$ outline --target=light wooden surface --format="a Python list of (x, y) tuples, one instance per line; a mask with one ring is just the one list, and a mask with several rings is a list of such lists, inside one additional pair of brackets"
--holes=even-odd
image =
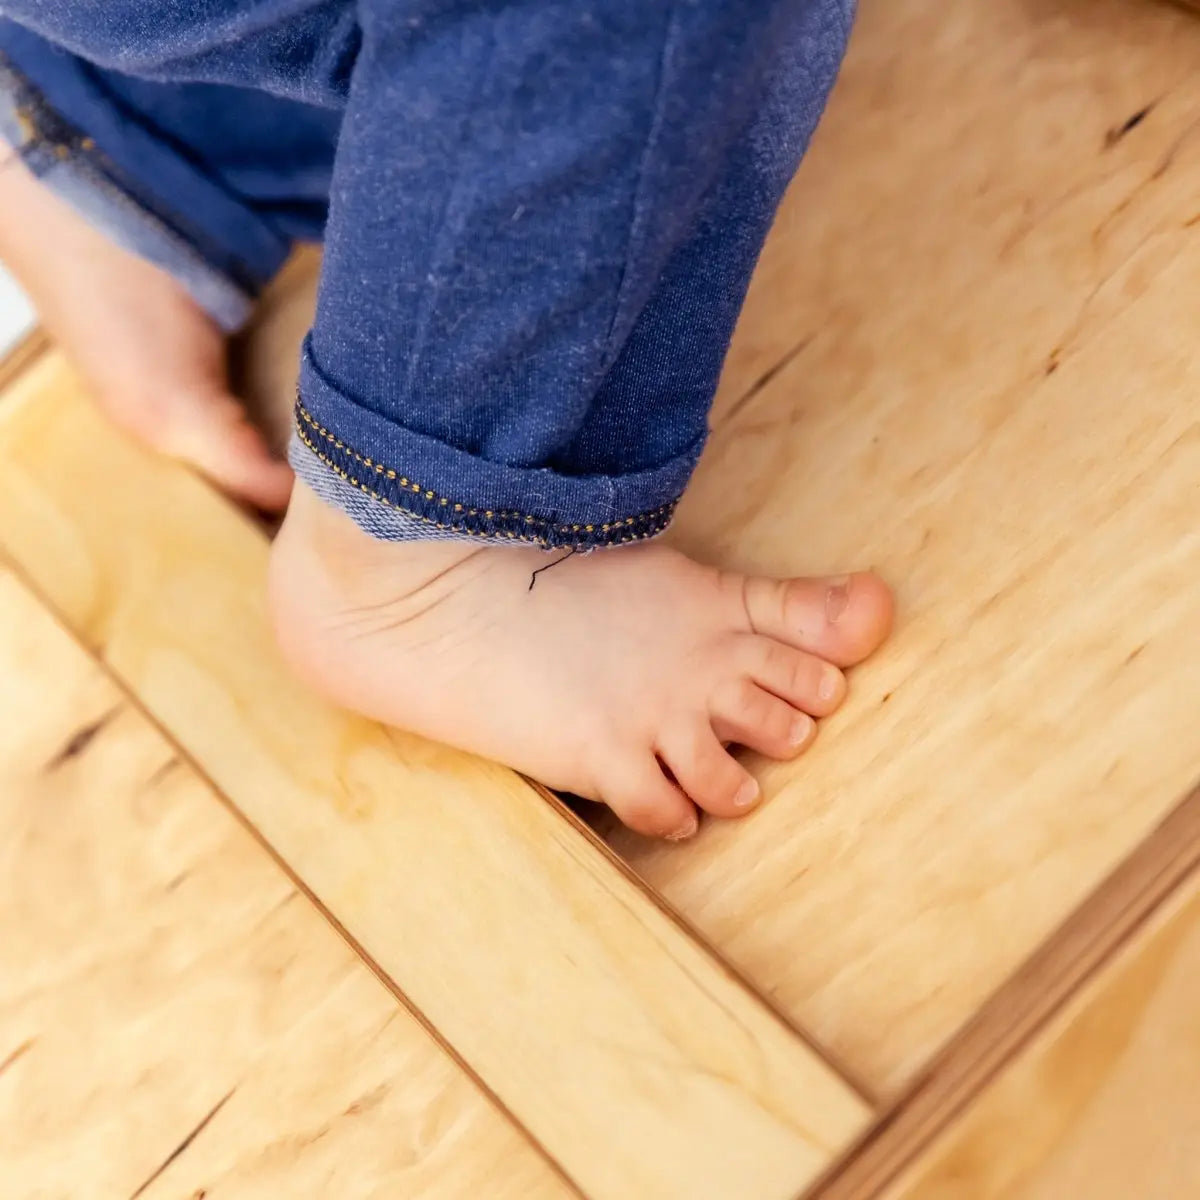
[(139, 450), (100, 419), (56, 355), (48, 355), (12, 387), (0, 411), (0, 547), (190, 754), (314, 894), (583, 1191), (599, 1200), (711, 1197), (791, 1198), (866, 1123), (867, 1106), (817, 1054), (689, 936), (577, 828), (515, 774), (341, 713), (303, 691), (277, 660), (262, 603), (267, 540), (214, 493), (182, 469)]
[[(806, 1195), (805, 1200), (858, 1200), (887, 1194), (911, 1167), (939, 1157), (934, 1147), (960, 1139), (956, 1127), (967, 1115), (968, 1142), (974, 1109), (990, 1107), (987, 1097), (995, 1079), (1029, 1056), (1039, 1056), (1061, 1018), (1113, 963), (1146, 936), (1146, 931), (1183, 891), (1193, 890), (1200, 867), (1200, 786), (1183, 799), (990, 998), (878, 1118), (869, 1130)], [(1031, 1103), (1019, 1118), (1042, 1132), (1060, 1127), (1052, 1112), (1043, 1117), (1040, 1103)], [(1047, 1075), (1058, 1093), (1074, 1088), (1075, 1077), (1059, 1060)], [(1004, 1166), (985, 1159), (980, 1163), (981, 1183), (1006, 1173)], [(1172, 1043), (1169, 1052), (1190, 1060), (1196, 1048), (1184, 1040)], [(958, 1182), (970, 1197), (971, 1170), (958, 1174)], [(1200, 1063), (1184, 1062), (1184, 1073), (1200, 1072)], [(1100, 1160), (1111, 1150), (1102, 1146), (1094, 1156)], [(1200, 1167), (1200, 1152), (1193, 1152), (1191, 1161)], [(1160, 1200), (1172, 1200), (1180, 1193), (1168, 1192)]]
[[(1200, 776), (1200, 636), (1200, 364), (1192, 314), (1200, 277), (1200, 25), (1177, 9), (1133, 0), (976, 0), (949, 8), (918, 0), (865, 0), (846, 70), (757, 274), (714, 415), (716, 433), (672, 537), (706, 560), (782, 573), (874, 564), (898, 585), (901, 624), (893, 645), (852, 679), (852, 702), (797, 766), (755, 765), (773, 802), (743, 823), (706, 826), (696, 844), (664, 849), (613, 832), (610, 843), (822, 1048), (813, 1053), (562, 818), (509, 773), (334, 714), (298, 691), (274, 664), (258, 599), (263, 539), (180, 470), (148, 460), (97, 422), (54, 357), (39, 363), (0, 409), (0, 546), (188, 751), (389, 978), (589, 1196), (790, 1199), (865, 1128), (866, 1106), (822, 1061), (829, 1056), (894, 1107), (854, 1153), (867, 1165), (820, 1181), (822, 1197), (859, 1178), (893, 1179), (899, 1157), (867, 1158), (895, 1130), (917, 1129), (923, 1154), (897, 1192), (916, 1198), (1143, 1194), (1191, 1200), (1200, 1049), (1188, 1024), (1198, 902), (1190, 892), (1157, 909), (1142, 938), (1129, 939), (1103, 882)], [(154, 1030), (267, 987), (250, 964), (296, 951), (257, 1058), (245, 1039), (214, 1053), (213, 1080), (173, 1044), (139, 1068), (150, 1099), (129, 1108), (161, 1163), (231, 1088), (234, 1094), (144, 1195), (187, 1196), (218, 1176), (232, 1195), (294, 1194), (291, 1185), (356, 1167), (346, 1195), (390, 1195), (369, 1120), (415, 1130), (401, 1148), (417, 1175), (445, 1151), (473, 1161), (476, 1135), (492, 1192), (512, 1154), (530, 1196), (565, 1189), (459, 1066), (419, 1036), (380, 1062), (365, 1049), (373, 1003), (407, 1031), (413, 1021), (347, 956), (345, 982), (318, 1003), (308, 979), (342, 978), (288, 922), (321, 918), (295, 901), (232, 944), (177, 923), (168, 944), (222, 970), (191, 999), (156, 983)], [(288, 276), (265, 319), (267, 354), (242, 365), (252, 390), (289, 395), (271, 364), (296, 337), (304, 273)], [(119, 952), (116, 970), (141, 980), (136, 938), (157, 935), (175, 909), (135, 873), (157, 916), (128, 906), (106, 923), (104, 884), (91, 904)], [(0, 1106), (40, 1062), (0, 978)], [(224, 906), (265, 906), (281, 882), (234, 888), (203, 821), (188, 817), (204, 849), (170, 896), (185, 895), (191, 873), (219, 873)], [(396, 1093), (397, 1113), (367, 1100), (380, 1080), (410, 1073), (428, 1084), (438, 1139), (425, 1136), (421, 1087)], [(1082, 973), (1063, 919), (1098, 885), (1085, 909), (1105, 930)], [(65, 1173), (91, 1148), (47, 1117)], [(84, 753), (99, 754), (141, 719), (123, 710)], [(126, 1019), (102, 990), (79, 998), (88, 1017)], [(116, 1094), (84, 1076), (63, 1110)], [(61, 845), (36, 825), (58, 862), (83, 854), (82, 837)], [(132, 835), (96, 851), (117, 861), (140, 852)], [(468, 1195), (479, 1179), (470, 1160), (449, 1181)], [(250, 873), (270, 871), (236, 829)], [(35, 1078), (46, 1096), (61, 1059)], [(20, 972), (60, 969), (33, 955)]]
[(575, 1193), (394, 999), (221, 805), (193, 770), (7, 570), (0, 570), (0, 1194), (8, 1200), (127, 1200), (131, 1197), (366, 1198), (561, 1200)]
[[(898, 587), (900, 627), (893, 645), (852, 679), (852, 702), (795, 768), (755, 766), (774, 802), (743, 825), (712, 826), (687, 847), (658, 848), (612, 830), (611, 844), (787, 1011), (879, 1092), (893, 1097), (1200, 774), (1200, 741), (1189, 736), (1200, 677), (1179, 669), (1198, 649), (1197, 541), (1192, 527), (1200, 490), (1195, 410), (1200, 214), (1200, 25), (1181, 10), (1135, 0), (976, 1), (947, 8), (918, 0), (864, 0), (844, 73), (757, 270), (714, 411), (715, 435), (671, 537), (709, 561), (784, 573), (874, 564)], [(286, 408), (295, 373), (263, 355), (254, 378)]]
[[(851, 701), (794, 767), (757, 766), (770, 802), (744, 823), (709, 826), (687, 847), (654, 847), (617, 833), (612, 844), (784, 1008), (879, 1091), (892, 1096), (1200, 775), (1200, 639), (1200, 320), (1195, 314), (1200, 285), (1200, 25), (1177, 9), (1115, 0), (980, 0), (948, 6), (914, 0), (864, 2), (843, 77), (775, 231), (745, 314), (716, 415), (718, 428), (674, 531), (677, 543), (712, 561), (782, 573), (875, 565), (898, 588), (896, 640), (851, 680)], [(752, 384), (793, 351), (797, 353), (757, 392)], [(1109, 135), (1149, 105), (1152, 110), (1123, 136)]]
[(1200, 876), (1193, 875), (1189, 885), (1178, 890), (1138, 935), (1073, 1001), (1057, 1020), (1005, 1070), (970, 1110), (888, 1196), (913, 1200), (1051, 1200), (1086, 1196), (1090, 1200), (1186, 1200), (1200, 1194), (1200, 1027), (1197, 1016), (1200, 969)]

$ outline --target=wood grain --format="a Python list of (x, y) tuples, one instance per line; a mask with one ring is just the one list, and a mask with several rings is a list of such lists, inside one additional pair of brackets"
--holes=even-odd
[(1125, 1200), (1133, 1196), (1167, 1200), (1190, 1200), (1200, 1192), (1200, 1033), (1196, 1022), (1197, 980), (1200, 976), (1200, 878), (1194, 870), (1185, 886), (1179, 887), (1151, 914), (1142, 930), (1007, 1069), (887, 1194), (917, 1200), (1000, 1200), (1004, 1197), (1043, 1200), (1086, 1195), (1091, 1200)]
[[(1061, 1014), (1080, 1010), (1081, 998), (1107, 988), (1116, 961), (1138, 952), (1182, 892), (1191, 896), (1200, 867), (1200, 791), (1193, 791), (1052, 935), (1006, 984), (995, 993), (863, 1138), (806, 1195), (806, 1200), (855, 1200), (890, 1193), (897, 1178), (916, 1159), (926, 1164), (941, 1155), (929, 1148), (943, 1136), (956, 1144), (962, 1135), (955, 1123), (963, 1113), (987, 1108), (996, 1077), (1024, 1070), (1020, 1063), (1043, 1056), (1061, 1026)], [(1044, 1131), (1054, 1127), (1055, 1097), (1046, 1097), (1046, 1103), (1029, 1101), (1020, 1119)], [(982, 1177), (1004, 1176), (1018, 1156), (992, 1146), (996, 1162), (983, 1155)], [(1083, 1082), (1105, 1069), (1109, 1050), (1099, 1046), (1094, 1064), (1076, 1061), (1076, 1081)], [(974, 1128), (974, 1117), (967, 1116), (965, 1125)], [(976, 1194), (963, 1179), (968, 1195)]]
[(100, 420), (59, 358), (50, 355), (24, 377), (0, 412), (0, 546), (155, 716), (371, 958), (585, 1193), (595, 1198), (789, 1196), (817, 1174), (866, 1123), (866, 1105), (804, 1041), (700, 946), (592, 841), (515, 774), (338, 712), (297, 686), (275, 655), (262, 598), (266, 545), (261, 533), (185, 470), (141, 452)]
[(328, 1198), (417, 1196), (431, 1200), (478, 1200), (482, 1196), (560, 1200), (575, 1193), (377, 980), (221, 805), (172, 746), (11, 576), (0, 569), (0, 1194), (10, 1199), (122, 1200), (192, 1196)]
[(715, 415), (717, 429), (674, 531), (677, 544), (719, 564), (782, 573), (822, 572), (872, 564), (898, 587), (899, 627), (893, 643), (851, 679), (851, 700), (796, 765), (754, 764), (770, 802), (743, 823), (709, 825), (688, 847), (655, 847), (615, 833), (611, 843), (789, 1014), (885, 1096), (899, 1095), (938, 1049), (1199, 778), (1200, 644), (1200, 370), (1194, 300), (1200, 287), (1200, 25), (1168, 7), (1114, 0), (979, 0), (948, 6), (913, 0), (865, 2), (845, 70), (756, 277)]

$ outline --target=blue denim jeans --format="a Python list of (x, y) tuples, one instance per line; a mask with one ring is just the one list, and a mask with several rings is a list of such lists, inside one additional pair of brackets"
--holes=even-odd
[(237, 326), (296, 238), (324, 240), (318, 310), (302, 354), (292, 462), (303, 481), (379, 538), (463, 537), (586, 549), (649, 538), (665, 529), (705, 442), (709, 406), (749, 277), (776, 208), (817, 122), (844, 51), (854, 0), (174, 0), (0, 0), (0, 130), (44, 180), (124, 244), (172, 271), (224, 327)]

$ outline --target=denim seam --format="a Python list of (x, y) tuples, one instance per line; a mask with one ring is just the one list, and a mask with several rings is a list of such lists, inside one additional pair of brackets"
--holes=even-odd
[(619, 326), (629, 299), (631, 267), (644, 235), (645, 215), (645, 193), (647, 184), (648, 162), (662, 130), (665, 110), (664, 95), (667, 76), (678, 30), (678, 6), (673, 2), (667, 15), (663, 47), (659, 57), (653, 114), (639, 161), (633, 196), (622, 272), (604, 345), (605, 360), (611, 367), (612, 357), (612, 339)]
[[(548, 548), (576, 546), (582, 548), (621, 544), (652, 538), (663, 532), (669, 524), (678, 503), (677, 499), (656, 509), (601, 524), (556, 524), (544, 518), (513, 510), (483, 510), (453, 501), (360, 453), (340, 440), (334, 433), (318, 423), (298, 400), (296, 407), (296, 432), (301, 441), (315, 456), (344, 480), (381, 503), (441, 530), (488, 538), (505, 538), (532, 543)], [(457, 515), (448, 521), (441, 521), (416, 507), (385, 496), (349, 473), (343, 466), (323, 452), (304, 429), (306, 425), (319, 437), (343, 454), (410, 495), (406, 498), (433, 509), (444, 509)], [(519, 521), (519, 529), (496, 528), (501, 523)]]
[(415, 318), (411, 345), (408, 351), (404, 391), (411, 389), (415, 373), (429, 337), (432, 311), (441, 292), (437, 271), (438, 256), (444, 252), (449, 224), (455, 217), (455, 202), (462, 190), (464, 177), (470, 173), (462, 167), (462, 147), (468, 143), (478, 104), (478, 98), (490, 80), (495, 58), (495, 34), (489, 30), (488, 60), (487, 67), (476, 81), (469, 105), (460, 122), (454, 180), (447, 189), (437, 225), (437, 233), (431, 237), (431, 251), (427, 289), (423, 292), (421, 307)]

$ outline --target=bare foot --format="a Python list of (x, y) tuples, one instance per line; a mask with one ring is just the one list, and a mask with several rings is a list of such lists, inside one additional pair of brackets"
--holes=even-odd
[[(227, 388), (224, 338), (220, 330), (168, 273), (115, 245), (36, 179), (14, 158), (0, 169), (0, 257), (31, 298), (44, 327), (81, 372), (102, 408), (117, 423), (157, 450), (189, 462), (231, 494), (261, 508), (277, 512), (286, 506), (293, 478), (287, 465), (272, 458), (263, 440)], [(12, 152), (0, 142), (0, 161)]]
[(551, 561), (539, 550), (459, 542), (377, 542), (299, 483), (271, 559), (271, 601), (278, 637), (295, 669), (336, 702), (393, 725), (499, 760), (549, 785), (607, 803), (630, 827), (649, 835), (683, 839), (697, 829), (697, 807), (721, 817), (749, 812), (759, 799), (756, 782), (723, 745), (737, 742), (782, 760), (800, 754), (813, 739), (815, 721), (840, 706), (847, 685), (841, 669), (869, 656), (891, 629), (890, 591), (875, 575), (781, 581), (707, 569), (660, 543), (573, 556), (541, 573), (531, 591), (531, 573)]

